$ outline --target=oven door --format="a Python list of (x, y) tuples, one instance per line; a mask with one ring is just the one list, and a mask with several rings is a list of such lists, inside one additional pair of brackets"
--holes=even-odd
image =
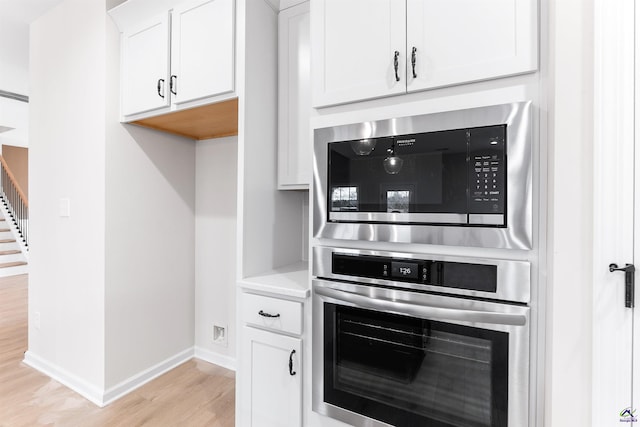
[(529, 360), (529, 308), (525, 306), (473, 300), (347, 283), (313, 280), (313, 410), (356, 426), (510, 426), (524, 426), (528, 424)]

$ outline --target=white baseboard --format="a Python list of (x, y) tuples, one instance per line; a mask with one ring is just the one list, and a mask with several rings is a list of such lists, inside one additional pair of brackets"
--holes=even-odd
[(103, 394), (101, 388), (89, 383), (75, 375), (58, 366), (53, 364), (29, 351), (27, 351), (23, 360), (25, 364), (48, 376), (81, 395), (93, 403), (101, 407), (103, 406)]
[(194, 357), (194, 349), (191, 347), (135, 375), (113, 387), (105, 391), (103, 398), (103, 406), (107, 405), (129, 393), (163, 374), (188, 361)]
[(66, 386), (79, 394), (99, 407), (104, 407), (161, 375), (182, 364), (190, 360), (194, 357), (194, 349), (191, 347), (125, 380), (115, 386), (110, 388), (105, 391), (95, 386), (57, 366), (52, 364), (29, 351), (25, 353), (24, 363)]
[(196, 346), (195, 348), (194, 357), (207, 362), (223, 367), (230, 370), (236, 371), (236, 359), (228, 356), (222, 355), (200, 347)]

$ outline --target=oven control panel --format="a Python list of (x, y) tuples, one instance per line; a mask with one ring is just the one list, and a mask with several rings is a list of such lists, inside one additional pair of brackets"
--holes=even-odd
[(497, 284), (497, 265), (492, 265), (421, 259), (408, 259), (363, 255), (332, 253), (332, 273), (345, 276), (350, 276), (357, 280), (357, 278), (366, 278), (405, 282), (453, 288), (487, 292), (496, 292)]

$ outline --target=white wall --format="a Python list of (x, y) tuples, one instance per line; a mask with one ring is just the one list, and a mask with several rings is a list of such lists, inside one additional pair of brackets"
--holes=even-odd
[(0, 90), (11, 92), (23, 95), (29, 95), (29, 25), (25, 23), (16, 21), (0, 16), (0, 58), (2, 58), (2, 65), (0, 68)]
[[(550, 145), (549, 174), (549, 270), (547, 316), (547, 389), (545, 426), (591, 425), (592, 374), (592, 329), (593, 311), (592, 307), (593, 207), (592, 157), (593, 145), (593, 0), (557, 0), (550, 2), (549, 109), (549, 141)], [(567, 408), (585, 408), (574, 412)]]
[[(29, 95), (29, 25), (24, 23), (0, 16), (0, 56), (1, 60), (0, 73), (0, 90), (25, 95)], [(7, 126), (15, 129), (0, 134), (0, 145), (4, 144), (24, 147), (28, 146), (28, 103), (0, 97), (0, 126)]]
[[(93, 395), (104, 387), (105, 210), (105, 87), (106, 75), (104, 1), (68, 0), (31, 25), (30, 70), (31, 93), (30, 118), (31, 152), (29, 158), (30, 183), (30, 260), (29, 295), (29, 347), (27, 359), (38, 360), (48, 371), (55, 370), (77, 386), (86, 386), (85, 392)], [(59, 212), (60, 198), (70, 199), (70, 217), (60, 217)], [(35, 327), (33, 315), (40, 312), (40, 329)]]
[[(105, 12), (105, 0), (66, 0), (58, 7), (34, 23), (31, 34), (31, 133), (33, 138), (30, 157), (31, 228), (30, 232), (29, 343), (27, 362), (70, 386), (98, 404), (110, 399), (157, 371), (192, 357), (194, 344), (195, 184), (195, 142), (181, 138), (119, 123), (119, 33)], [(70, 198), (71, 216), (63, 219), (59, 215), (59, 198)], [(40, 314), (41, 328), (36, 327), (35, 312)]]
[[(195, 334), (196, 356), (226, 367), (235, 367), (236, 345), (236, 301), (235, 294), (236, 272), (237, 204), (237, 137), (221, 138), (196, 142), (196, 212), (195, 227), (196, 231), (195, 246), (196, 259), (195, 264)], [(227, 346), (213, 343), (213, 324), (226, 327), (227, 337)]]
[(105, 381), (107, 389), (155, 365), (177, 356), (193, 347), (194, 325), (194, 228), (195, 194), (194, 190), (195, 150), (193, 141), (110, 121), (107, 134), (106, 177), (106, 285), (105, 292), (106, 340)]
[(0, 97), (0, 126), (6, 126), (14, 129), (6, 132), (0, 133), (0, 145), (4, 144), (24, 147), (28, 146), (29, 107), (28, 103), (8, 98)]

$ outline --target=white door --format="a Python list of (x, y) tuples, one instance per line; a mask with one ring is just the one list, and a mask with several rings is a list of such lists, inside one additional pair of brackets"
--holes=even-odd
[(234, 24), (234, 0), (198, 0), (182, 4), (174, 9), (172, 20), (172, 36), (173, 42), (171, 66), (172, 73), (171, 80), (174, 102), (178, 104), (234, 91), (234, 42), (235, 26)]
[(169, 50), (170, 46), (169, 21), (169, 12), (160, 15), (134, 30), (123, 34), (122, 75), (122, 114), (126, 116), (134, 114), (147, 112), (168, 106), (170, 102), (169, 85)]
[(244, 353), (243, 360), (249, 363), (242, 366), (244, 370), (243, 378), (247, 383), (242, 387), (246, 392), (250, 392), (250, 396), (241, 396), (243, 403), (251, 413), (246, 415), (242, 418), (249, 421), (242, 424), (248, 427), (298, 427), (302, 425), (302, 370), (301, 339), (264, 331), (254, 328), (245, 326), (243, 331)]
[(407, 0), (407, 88), (409, 92), (533, 71), (537, 69), (537, 0), (490, 0), (486, 1), (468, 0)]
[[(635, 57), (640, 57), (640, 44), (635, 39), (634, 28), (640, 20), (635, 18), (634, 2), (611, 2), (607, 0), (595, 0), (594, 61), (594, 166), (593, 187), (594, 195), (593, 319), (593, 377), (592, 426), (629, 425), (640, 406), (640, 351), (635, 350), (640, 342), (640, 328), (637, 309), (625, 305), (625, 274), (620, 271), (610, 271), (609, 264), (614, 263), (621, 267), (639, 262), (635, 255), (640, 253), (640, 158), (634, 148), (636, 136), (640, 130), (640, 99), (637, 89), (640, 83), (640, 69), (635, 63)], [(635, 297), (634, 305), (640, 301)]]
[(405, 0), (313, 0), (311, 4), (311, 31), (314, 47), (312, 54), (312, 100), (314, 107), (319, 107), (385, 96), (406, 92), (405, 68), (406, 60), (405, 44), (406, 40), (405, 28), (406, 10)]

